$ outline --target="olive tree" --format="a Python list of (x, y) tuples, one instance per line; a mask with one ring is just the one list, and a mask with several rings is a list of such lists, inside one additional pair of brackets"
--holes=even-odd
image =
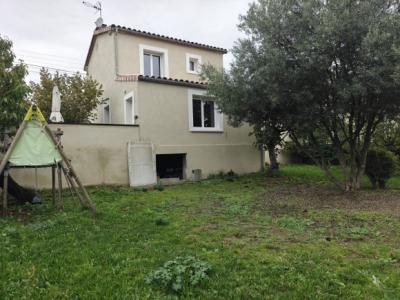
[[(358, 189), (365, 170), (366, 157), (374, 133), (378, 125), (384, 120), (390, 120), (400, 113), (400, 13), (399, 1), (385, 0), (356, 1), (351, 0), (260, 0), (250, 5), (247, 14), (241, 17), (240, 29), (246, 34), (245, 38), (238, 41), (240, 56), (236, 55), (233, 65), (240, 65), (240, 68), (233, 68), (227, 73), (234, 77), (242, 75), (236, 73), (241, 71), (248, 85), (244, 93), (242, 87), (238, 83), (234, 87), (239, 94), (232, 98), (233, 92), (222, 94), (222, 102), (250, 99), (253, 88), (264, 91), (264, 96), (258, 98), (258, 105), (243, 107), (258, 113), (264, 111), (267, 117), (270, 106), (279, 107), (280, 116), (275, 117), (280, 127), (289, 133), (290, 137), (297, 147), (302, 148), (338, 187), (346, 191)], [(335, 177), (330, 168), (329, 162), (322, 153), (328, 143), (331, 146), (339, 162), (344, 180)]]

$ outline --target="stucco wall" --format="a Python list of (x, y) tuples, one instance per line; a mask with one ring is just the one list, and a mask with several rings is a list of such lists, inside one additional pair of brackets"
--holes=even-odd
[[(65, 151), (78, 175), (85, 185), (115, 184), (124, 185), (128, 185), (127, 142), (138, 139), (139, 133), (138, 127), (132, 126), (92, 125), (81, 125), (51, 124), (52, 129), (61, 128), (64, 132), (62, 139), (62, 143)], [(24, 186), (35, 187), (35, 169), (13, 169), (12, 173), (20, 184)], [(51, 186), (51, 168), (45, 168), (43, 169), (38, 169), (38, 183), (40, 188), (47, 188)]]
[[(222, 69), (223, 65), (223, 54), (221, 53), (182, 45), (178, 45), (170, 42), (156, 40), (148, 38), (136, 36), (124, 33), (113, 33), (100, 34), (96, 39), (88, 66), (88, 74), (101, 83), (104, 91), (103, 98), (108, 100), (110, 104), (111, 124), (124, 124), (124, 106), (123, 98), (126, 92), (132, 91), (136, 94), (136, 82), (128, 81), (126, 82), (116, 81), (116, 75), (136, 75), (140, 74), (140, 60), (139, 49), (141, 45), (167, 49), (168, 55), (169, 77), (174, 78), (196, 81), (200, 81), (199, 75), (191, 74), (186, 72), (186, 54), (188, 53), (201, 56), (203, 64), (209, 64)], [(96, 123), (102, 123), (103, 119), (103, 113), (102, 104), (98, 108)], [(117, 53), (117, 59), (115, 59), (115, 53)]]
[[(254, 146), (254, 137), (249, 136), (250, 127), (246, 124), (238, 128), (234, 128), (228, 125), (225, 118), (223, 132), (190, 132), (189, 127), (189, 119), (188, 102), (189, 90), (194, 91), (192, 88), (145, 82), (140, 81), (137, 86), (138, 123), (140, 127), (140, 136), (142, 140), (150, 140), (155, 146), (156, 154), (181, 153), (186, 153), (187, 178), (191, 177), (191, 169), (202, 169), (204, 177), (211, 173), (233, 170), (238, 173), (245, 173), (258, 171), (261, 167), (261, 154)], [(203, 90), (197, 90), (200, 94)]]
[(174, 78), (191, 80), (199, 82), (200, 78), (198, 75), (192, 74), (186, 72), (186, 53), (188, 53), (201, 56), (203, 64), (210, 64), (218, 68), (223, 68), (223, 54), (218, 52), (181, 45), (169, 42), (156, 40), (123, 33), (117, 33), (117, 43), (119, 63), (119, 72), (122, 74), (140, 74), (139, 45), (145, 45), (160, 48), (168, 49), (169, 71), (169, 77)]

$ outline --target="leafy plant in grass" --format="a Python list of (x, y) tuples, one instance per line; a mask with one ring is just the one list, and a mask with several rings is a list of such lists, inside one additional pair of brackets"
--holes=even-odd
[(309, 219), (299, 219), (289, 216), (285, 215), (277, 220), (277, 224), (281, 227), (288, 229), (300, 231), (304, 231), (307, 227), (314, 224), (315, 222)]
[(248, 207), (246, 205), (234, 204), (230, 206), (229, 206), (227, 210), (229, 213), (230, 214), (235, 215), (239, 215), (243, 217), (248, 215)]
[(362, 238), (370, 233), (370, 232), (368, 228), (360, 227), (353, 227), (348, 230), (348, 231), (350, 235), (351, 239), (355, 240), (359, 240), (364, 239)]
[(160, 268), (150, 273), (146, 278), (146, 282), (150, 284), (155, 284), (164, 288), (169, 291), (180, 293), (191, 286), (196, 286), (205, 281), (208, 277), (212, 269), (208, 263), (200, 260), (192, 256), (177, 256), (174, 260), (168, 261)]
[(158, 182), (155, 186), (154, 188), (159, 191), (163, 191), (164, 189), (164, 187), (161, 182)]
[(370, 180), (373, 188), (377, 188), (378, 185), (380, 189), (381, 188), (385, 188), (386, 182), (394, 175), (396, 170), (397, 160), (396, 156), (391, 152), (387, 150), (380, 148), (368, 150), (366, 165), (366, 173)]

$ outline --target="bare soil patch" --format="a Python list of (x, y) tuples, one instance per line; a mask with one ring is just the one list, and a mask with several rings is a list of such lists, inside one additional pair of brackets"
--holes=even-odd
[(256, 200), (255, 208), (266, 210), (273, 214), (298, 213), (306, 212), (310, 209), (332, 209), (365, 210), (387, 211), (391, 213), (400, 215), (400, 190), (364, 190), (346, 193), (333, 188), (313, 186), (309, 184), (283, 184), (278, 181), (273, 185), (269, 184), (265, 192)]

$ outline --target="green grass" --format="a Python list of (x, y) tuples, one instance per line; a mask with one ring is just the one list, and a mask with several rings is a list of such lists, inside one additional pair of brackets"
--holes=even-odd
[[(42, 206), (26, 206), (20, 209), (19, 218), (0, 218), (0, 298), (5, 299), (258, 299), (400, 299), (400, 178), (392, 178), (387, 191), (373, 191), (366, 180), (363, 190), (355, 193), (343, 194), (332, 187), (317, 168), (310, 166), (282, 166), (282, 177), (268, 178), (262, 174), (242, 176), (233, 180), (215, 179), (169, 187), (162, 190), (134, 190), (123, 187), (97, 187), (88, 189), (98, 209), (96, 217), (86, 210), (81, 210), (75, 198), (67, 197), (65, 213), (52, 207), (49, 200)], [(178, 295), (146, 283), (147, 275), (175, 257), (192, 255), (212, 265), (211, 277), (200, 286), (187, 288), (182, 295)]]

